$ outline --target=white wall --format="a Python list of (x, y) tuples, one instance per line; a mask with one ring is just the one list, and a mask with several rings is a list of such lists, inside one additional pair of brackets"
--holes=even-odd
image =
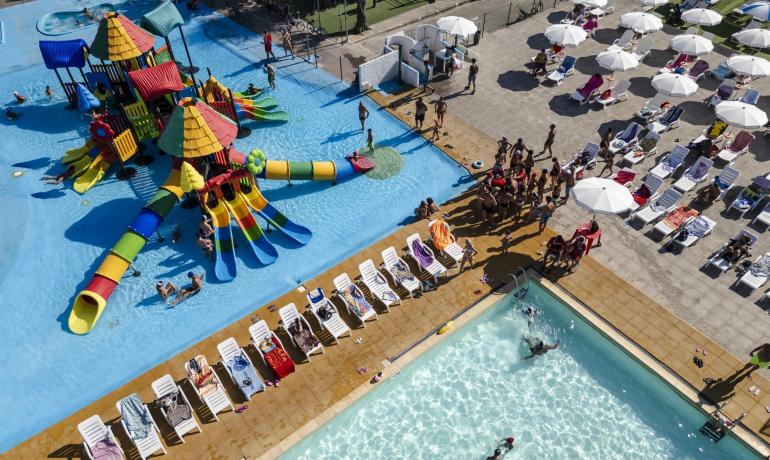
[(375, 87), (386, 81), (398, 78), (399, 53), (386, 46), (384, 49), (385, 54), (363, 64), (359, 65), (358, 70), (359, 90), (363, 91), (368, 87)]
[(415, 87), (420, 87), (420, 72), (416, 69), (404, 63), (401, 67), (401, 78), (403, 83), (410, 86)]

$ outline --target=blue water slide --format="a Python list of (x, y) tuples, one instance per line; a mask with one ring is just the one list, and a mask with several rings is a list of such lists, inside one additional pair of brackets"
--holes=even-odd
[(163, 220), (158, 214), (151, 210), (143, 207), (140, 212), (131, 223), (128, 227), (129, 229), (143, 237), (145, 240), (149, 239), (152, 234), (159, 226)]

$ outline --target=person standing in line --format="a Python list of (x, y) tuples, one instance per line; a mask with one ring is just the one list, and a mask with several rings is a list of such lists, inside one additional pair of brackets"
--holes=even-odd
[(570, 167), (566, 169), (565, 180), (565, 195), (563, 199), (562, 203), (567, 203), (572, 189), (573, 189), (576, 183), (576, 172), (574, 166), (570, 166)]
[(475, 93), (476, 87), (476, 78), (478, 73), (479, 67), (477, 64), (477, 61), (474, 57), (471, 61), (471, 65), (469, 68), (468, 83), (464, 90), (469, 90), (472, 84), (474, 89), (471, 91), (472, 94)]
[(415, 116), (415, 129), (422, 130), (423, 124), (425, 117), (425, 115), (428, 109), (427, 105), (423, 101), (422, 97), (419, 97), (416, 101), (415, 113), (414, 118)]
[(269, 31), (265, 30), (263, 32), (263, 42), (266, 55), (266, 59), (268, 59), (268, 61), (271, 56), (273, 59), (277, 59), (272, 51), (272, 37)]
[(275, 70), (272, 65), (268, 64), (267, 64), (265, 68), (266, 68), (268, 83), (272, 91), (276, 89), (275, 80)]
[(293, 44), (292, 46), (291, 36), (288, 30), (284, 28), (281, 35), (282, 41), (282, 45), (285, 52), (285, 56), (288, 56), (290, 53), (293, 58), (294, 57)]
[(541, 153), (542, 154), (548, 151), (548, 158), (552, 157), (552, 149), (553, 143), (555, 139), (555, 128), (556, 128), (555, 124), (551, 124), (548, 131), (547, 136), (543, 149)]
[(358, 109), (358, 115), (361, 125), (361, 132), (365, 132), (365, 122), (369, 115), (369, 112), (364, 105), (363, 102), (359, 102)]
[(552, 158), (552, 165), (551, 169), (549, 173), (551, 186), (554, 187), (562, 172), (561, 165), (557, 158)]
[(539, 224), (539, 233), (542, 233), (546, 226), (549, 220), (552, 216), (555, 211), (555, 205), (552, 198), (549, 196), (546, 197), (546, 202), (541, 212)]

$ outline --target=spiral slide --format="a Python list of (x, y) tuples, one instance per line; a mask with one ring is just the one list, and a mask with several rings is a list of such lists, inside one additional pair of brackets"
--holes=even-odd
[(289, 238), (298, 243), (304, 245), (308, 243), (313, 235), (310, 229), (295, 223), (290, 220), (266, 200), (254, 182), (253, 178), (249, 178), (250, 186), (249, 192), (245, 193), (241, 187), (239, 193), (243, 199), (253, 211), (257, 213)]
[(203, 198), (204, 208), (212, 219), (212, 223), (215, 230), (214, 237), (216, 259), (215, 260), (215, 274), (216, 278), (222, 281), (230, 281), (236, 276), (236, 266), (232, 230), (230, 224), (230, 215), (225, 205), (223, 200), (216, 200), (216, 205), (212, 207), (207, 206), (208, 202), (208, 193)]
[(218, 188), (213, 191), (219, 200), (224, 200), (229, 211), (246, 237), (255, 255), (261, 264), (266, 265), (272, 264), (277, 260), (278, 254), (276, 249), (270, 242), (254, 218), (250, 211), (246, 202), (237, 189), (233, 199), (227, 200)]
[(127, 230), (109, 252), (84, 290), (77, 295), (73, 304), (68, 320), (68, 327), (74, 334), (86, 334), (93, 328), (104, 310), (108, 299), (120, 281), (130, 264), (145, 245), (147, 240), (158, 227), (182, 196), (182, 191), (180, 187), (180, 172), (178, 168), (173, 169), (166, 181), (146, 204), (129, 226)]

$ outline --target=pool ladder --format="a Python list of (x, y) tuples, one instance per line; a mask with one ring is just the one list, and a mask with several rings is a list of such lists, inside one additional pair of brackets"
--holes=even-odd
[[(516, 284), (516, 290), (513, 296), (518, 300), (522, 300), (527, 295), (528, 291), (528, 277), (523, 267), (516, 267), (513, 272), (509, 276), (513, 279)], [(519, 285), (517, 273), (520, 271), (524, 276), (524, 288)]]

